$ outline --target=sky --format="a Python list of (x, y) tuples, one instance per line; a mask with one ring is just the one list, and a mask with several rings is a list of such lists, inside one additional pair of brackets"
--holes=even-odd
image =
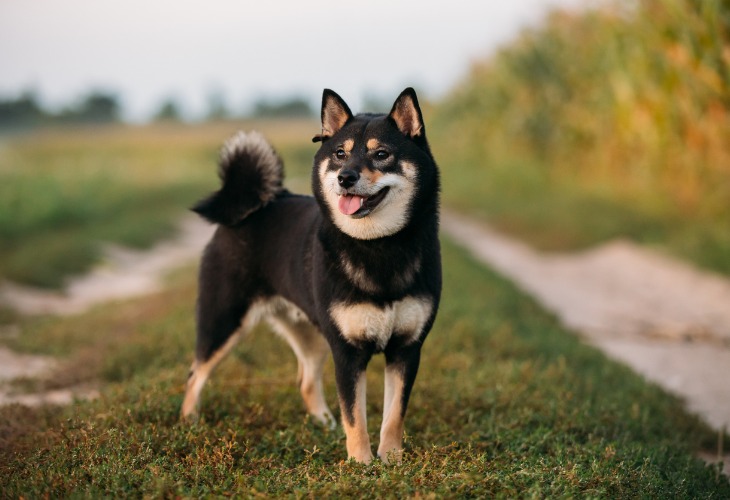
[(415, 1), (371, 0), (361, 2), (324, 0), (122, 0), (1, 0), (0, 5), (0, 98), (11, 98), (30, 88), (37, 93), (43, 104), (55, 110), (69, 104), (93, 90), (111, 91), (120, 97), (127, 120), (142, 121), (150, 117), (167, 97), (177, 100), (188, 118), (205, 114), (211, 94), (221, 95), (232, 112), (245, 112), (257, 98), (275, 99), (299, 95), (318, 105), (323, 87), (337, 91), (356, 112), (366, 96), (394, 99), (403, 88), (412, 86), (425, 97), (438, 100), (465, 75), (473, 61), (484, 58), (528, 26), (537, 24), (550, 8), (585, 6), (589, 0), (419, 0)]

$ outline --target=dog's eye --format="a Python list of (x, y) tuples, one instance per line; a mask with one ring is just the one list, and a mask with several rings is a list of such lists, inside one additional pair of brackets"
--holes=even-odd
[(382, 161), (387, 159), (390, 155), (387, 151), (381, 150), (380, 150), (376, 152), (375, 157), (378, 160)]
[(345, 159), (346, 157), (346, 152), (341, 148), (340, 148), (336, 150), (335, 154), (338, 159)]

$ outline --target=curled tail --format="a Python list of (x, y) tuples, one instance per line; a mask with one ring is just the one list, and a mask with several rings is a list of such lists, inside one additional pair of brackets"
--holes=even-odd
[(252, 213), (261, 208), (274, 199), (283, 189), (283, 165), (279, 156), (263, 135), (255, 131), (239, 132), (226, 141), (221, 151), (219, 163), (219, 176), (222, 182), (221, 188), (196, 204), (192, 210), (211, 222), (229, 226), (235, 225)]

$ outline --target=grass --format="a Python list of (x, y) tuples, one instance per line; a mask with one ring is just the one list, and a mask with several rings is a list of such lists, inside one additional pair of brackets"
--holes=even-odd
[(317, 125), (310, 122), (277, 123), (271, 122), (231, 122), (200, 126), (158, 125), (142, 127), (113, 126), (84, 129), (53, 129), (0, 139), (0, 278), (46, 287), (60, 287), (67, 276), (85, 271), (101, 257), (101, 243), (108, 242), (143, 248), (172, 233), (181, 213), (202, 195), (216, 187), (215, 167), (217, 152), (225, 138), (237, 129), (256, 127), (271, 135), (288, 164), (288, 169), (296, 175), (309, 167), (314, 148), (302, 140), (317, 131)]
[[(438, 321), (424, 348), (422, 365), (407, 419), (406, 455), (402, 466), (386, 466), (376, 460), (370, 467), (344, 461), (344, 432), (326, 430), (311, 422), (304, 414), (295, 383), (296, 361), (283, 341), (260, 328), (224, 361), (204, 392), (201, 422), (185, 426), (177, 420), (193, 344), (194, 271), (190, 269), (175, 274), (167, 291), (145, 299), (103, 306), (79, 317), (20, 319), (22, 334), (12, 342), (13, 348), (62, 356), (67, 361), (46, 385), (103, 380), (102, 398), (67, 408), (28, 409), (15, 406), (0, 408), (0, 489), (6, 497), (126, 496), (378, 496), (539, 497), (554, 496), (727, 498), (730, 494), (729, 481), (694, 456), (699, 449), (714, 450), (716, 435), (682, 409), (682, 403), (579, 341), (530, 300), (447, 242), (445, 246), (445, 291)], [(382, 357), (375, 358), (368, 373), (370, 434), (376, 436), (382, 410)], [(336, 401), (331, 363), (325, 372), (326, 392), (333, 409)]]

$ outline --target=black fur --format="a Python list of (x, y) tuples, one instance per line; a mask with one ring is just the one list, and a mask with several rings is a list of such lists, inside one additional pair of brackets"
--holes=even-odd
[[(324, 335), (333, 353), (338, 391), (346, 420), (354, 423), (355, 384), (374, 353), (383, 352), (388, 365), (403, 374), (404, 386), (401, 403), (404, 415), (419, 365), (421, 346), (434, 321), (441, 292), (441, 269), (438, 228), (439, 174), (425, 136), (422, 117), (415, 92), (406, 88), (388, 115), (363, 114), (354, 116), (336, 93), (325, 89), (322, 107), (322, 133), (314, 138), (322, 144), (315, 157), (312, 181), (314, 197), (294, 195), (280, 187), (283, 174), (262, 179), (260, 163), (272, 160), (242, 148), (221, 162), (222, 188), (193, 209), (220, 226), (204, 252), (200, 272), (197, 311), (197, 361), (204, 362), (211, 358), (236, 330), (252, 304), (275, 297), (282, 297), (297, 306)], [(406, 222), (397, 232), (373, 239), (358, 239), (343, 232), (334, 220), (321, 183), (320, 167), (329, 161), (329, 170), (348, 168), (360, 173), (365, 169), (382, 174), (403, 175), (404, 164), (414, 165), (413, 196), (405, 215)], [(413, 342), (393, 334), (383, 347), (374, 341), (346, 340), (330, 313), (331, 305), (366, 303), (385, 308), (407, 297), (425, 297), (431, 305), (430, 314)], [(371, 137), (388, 146), (388, 159), (380, 161), (363, 145)], [(348, 266), (366, 270), (370, 286), (358, 287), (348, 274)], [(337, 150), (346, 139), (356, 144), (346, 160), (337, 160)]]
[(238, 223), (273, 199), (276, 194), (282, 191), (283, 165), (278, 155), (261, 135), (254, 133), (247, 134), (239, 133), (227, 145), (222, 152), (219, 167), (219, 176), (222, 181), (221, 189), (195, 205), (192, 210), (199, 214), (211, 222), (230, 226)]

